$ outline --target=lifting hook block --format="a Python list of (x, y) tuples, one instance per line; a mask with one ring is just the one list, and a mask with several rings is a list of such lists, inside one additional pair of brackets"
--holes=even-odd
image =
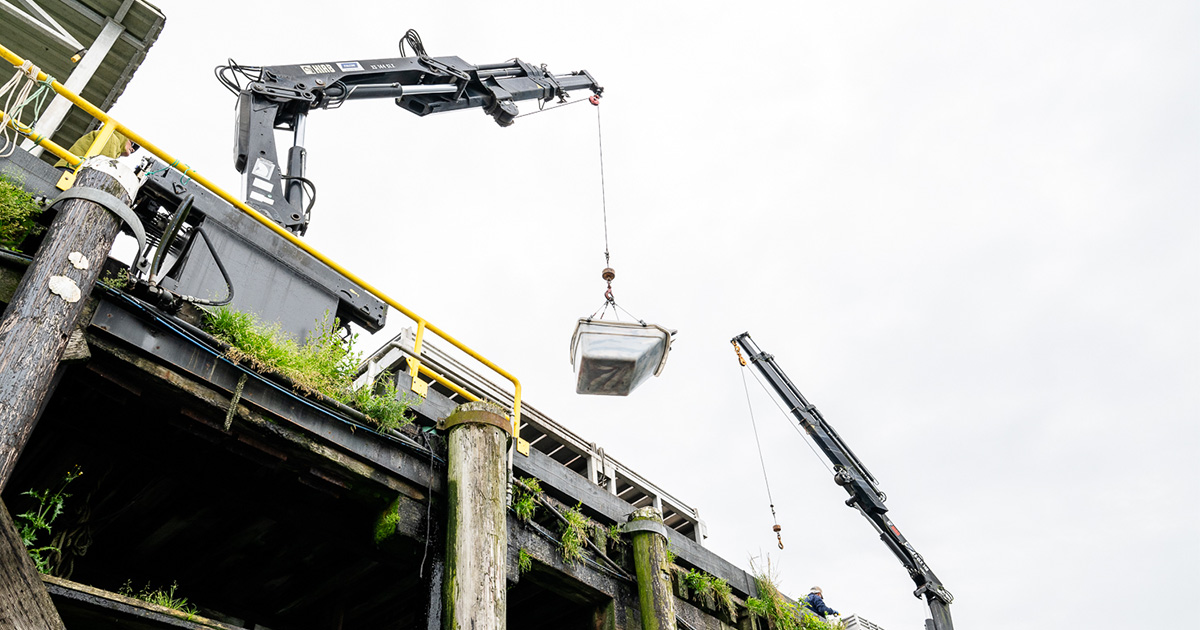
[(744, 367), (747, 365), (746, 361), (743, 357), (739, 346), (736, 340), (732, 340), (731, 342), (734, 348), (738, 358), (740, 365)]
[(589, 101), (592, 105), (597, 106), (599, 105), (600, 101), (600, 96), (598, 95), (591, 95), (593, 96), (589, 97)]

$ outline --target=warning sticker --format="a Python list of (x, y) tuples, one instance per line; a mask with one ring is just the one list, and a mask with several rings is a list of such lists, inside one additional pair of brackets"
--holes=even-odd
[(349, 62), (339, 62), (338, 65), (339, 69), (344, 72), (359, 71), (365, 70), (360, 63), (356, 61), (351, 61)]
[(270, 178), (275, 168), (275, 164), (269, 160), (260, 157), (256, 159), (255, 165), (252, 170), (252, 174), (257, 177), (264, 178)]
[(262, 194), (254, 190), (250, 190), (249, 197), (253, 200), (269, 205), (273, 205), (274, 201), (270, 196)]

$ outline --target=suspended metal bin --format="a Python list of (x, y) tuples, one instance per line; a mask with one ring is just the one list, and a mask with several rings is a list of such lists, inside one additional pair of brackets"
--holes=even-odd
[(571, 360), (577, 376), (577, 394), (626, 396), (652, 375), (657, 376), (664, 368), (675, 332), (656, 325), (633, 322), (617, 322), (580, 318), (571, 343)]

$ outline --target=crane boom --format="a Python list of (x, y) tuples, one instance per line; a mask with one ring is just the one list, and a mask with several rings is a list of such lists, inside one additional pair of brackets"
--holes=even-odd
[(750, 362), (763, 376), (786, 406), (789, 412), (813, 440), (824, 455), (833, 465), (836, 483), (844, 488), (850, 496), (845, 505), (855, 508), (871, 523), (887, 546), (897, 557), (917, 586), (914, 595), (919, 598), (925, 597), (930, 611), (932, 628), (936, 630), (954, 630), (949, 608), (953, 597), (913, 547), (887, 515), (886, 495), (879, 490), (877, 481), (813, 405), (808, 402), (775, 361), (773, 356), (760, 350), (747, 332), (737, 336), (731, 341), (741, 357), (741, 349), (745, 349)]
[[(413, 57), (326, 62), (271, 66), (242, 66), (233, 62), (216, 68), (216, 76), (227, 88), (238, 94), (235, 166), (244, 175), (246, 203), (296, 234), (305, 234), (310, 216), (302, 201), (306, 153), (303, 147), (306, 121), (311, 109), (335, 109), (348, 100), (391, 98), (403, 109), (419, 116), (467, 108), (481, 108), (501, 126), (510, 126), (518, 112), (515, 101), (534, 99), (565, 99), (570, 90), (587, 89), (598, 97), (603, 90), (586, 70), (557, 75), (516, 58), (499, 64), (473, 65), (457, 57), (433, 57), (420, 53)], [(288, 150), (286, 167), (280, 162), (274, 135), (276, 130), (293, 132), (293, 146)]]

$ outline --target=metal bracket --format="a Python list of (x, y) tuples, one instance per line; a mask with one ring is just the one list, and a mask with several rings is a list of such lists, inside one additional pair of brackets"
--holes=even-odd
[(625, 523), (622, 527), (623, 533), (650, 532), (660, 534), (664, 539), (669, 539), (668, 529), (662, 522), (653, 520), (637, 520)]
[(409, 374), (411, 378), (410, 390), (422, 398), (428, 398), (428, 393), (429, 383), (422, 381), (419, 376), (419, 361), (413, 357), (405, 357), (409, 368)]
[(463, 410), (452, 413), (447, 417), (438, 421), (438, 428), (446, 430), (458, 425), (470, 423), (485, 424), (498, 427), (511, 437), (512, 431), (512, 421), (505, 416), (490, 411), (480, 410)]
[(61, 193), (50, 205), (50, 207), (56, 206), (61, 202), (71, 199), (82, 199), (98, 204), (118, 216), (133, 232), (138, 244), (138, 263), (139, 269), (149, 262), (141, 258), (144, 251), (145, 253), (147, 239), (145, 230), (140, 220), (130, 207), (124, 204), (118, 197), (98, 189), (73, 187)]

